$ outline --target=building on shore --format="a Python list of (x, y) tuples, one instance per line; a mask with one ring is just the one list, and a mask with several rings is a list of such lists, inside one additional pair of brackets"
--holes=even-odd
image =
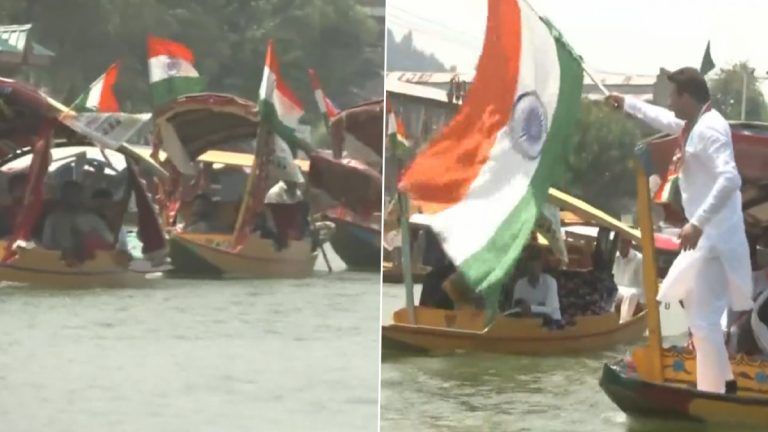
[(0, 76), (13, 78), (18, 76), (28, 68), (45, 67), (49, 66), (54, 56), (53, 52), (33, 42), (31, 37), (33, 25), (29, 24), (23, 25), (0, 25)]

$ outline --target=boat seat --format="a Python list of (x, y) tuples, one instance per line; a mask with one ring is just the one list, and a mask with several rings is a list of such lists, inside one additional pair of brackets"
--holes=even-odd
[(615, 284), (611, 278), (602, 276), (592, 271), (563, 270), (553, 275), (558, 283), (558, 292), (561, 314), (566, 324), (572, 325), (578, 317), (587, 316), (604, 315), (607, 311), (604, 305), (607, 301), (605, 294), (610, 288), (607, 284)]

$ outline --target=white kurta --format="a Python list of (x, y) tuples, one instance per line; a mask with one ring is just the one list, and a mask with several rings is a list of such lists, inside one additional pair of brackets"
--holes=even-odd
[[(725, 382), (733, 377), (720, 323), (720, 319), (729, 305), (735, 312), (752, 308), (752, 283), (749, 252), (741, 207), (741, 180), (735, 163), (730, 127), (725, 119), (713, 109), (702, 113), (690, 133), (684, 147), (684, 157), (680, 175), (680, 189), (684, 212), (688, 220), (702, 229), (702, 236), (695, 250), (682, 252), (675, 260), (663, 282), (657, 299), (665, 303), (683, 300), (687, 319), (697, 353), (697, 386), (698, 390), (721, 393), (725, 392)], [(663, 132), (679, 135), (685, 123), (668, 110), (626, 97), (624, 110)]]
[(533, 313), (547, 314), (553, 319), (558, 320), (562, 319), (560, 310), (557, 286), (557, 282), (553, 277), (546, 274), (541, 274), (536, 286), (531, 286), (527, 277), (522, 278), (515, 284), (513, 296), (513, 301), (520, 299), (529, 304)]
[(300, 202), (304, 199), (301, 190), (297, 188), (291, 193), (283, 181), (279, 181), (267, 192), (265, 199), (265, 203), (272, 204), (292, 204)]
[[(688, 220), (702, 229), (703, 233), (697, 248), (680, 254), (671, 267), (660, 289), (659, 301), (680, 301), (693, 286), (692, 272), (706, 257), (716, 257), (721, 260), (727, 275), (727, 293), (731, 309), (736, 311), (752, 309), (752, 281), (748, 246), (741, 207), (740, 179), (734, 158), (730, 127), (725, 119), (717, 111), (711, 110), (702, 115), (692, 130), (686, 143), (684, 160), (680, 174), (680, 186), (684, 211)], [(678, 134), (683, 130), (684, 122), (676, 117), (672, 111), (626, 97), (624, 110), (663, 132)]]
[(627, 257), (623, 257), (618, 252), (614, 261), (613, 272), (614, 280), (618, 287), (621, 294), (637, 294), (641, 296), (640, 301), (644, 303), (643, 292), (642, 269), (642, 255), (637, 251), (630, 249)]

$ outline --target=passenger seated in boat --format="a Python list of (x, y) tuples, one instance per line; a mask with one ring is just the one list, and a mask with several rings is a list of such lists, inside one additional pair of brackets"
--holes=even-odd
[(450, 276), (457, 271), (454, 265), (445, 253), (437, 237), (431, 229), (427, 228), (424, 231), (424, 252), (422, 258), (422, 264), (431, 268), (424, 277), (422, 285), (422, 289), (419, 301), (419, 306), (429, 307), (448, 310), (453, 310), (455, 305), (448, 293), (443, 289), (443, 285)]
[(216, 206), (212, 198), (208, 194), (200, 193), (193, 198), (189, 221), (186, 221), (182, 227), (182, 231), (193, 233), (212, 233), (219, 232), (215, 219)]
[(537, 246), (529, 245), (526, 250), (523, 262), (525, 266), (525, 276), (517, 281), (514, 287), (513, 300), (513, 309), (505, 313), (520, 316), (540, 316), (545, 318), (545, 323), (549, 326), (562, 328), (562, 318), (560, 310), (557, 282), (553, 277), (543, 272), (543, 262), (544, 258), (542, 250)]
[(87, 209), (85, 205), (83, 185), (75, 181), (66, 181), (61, 185), (59, 200), (57, 207), (45, 220), (42, 243), (46, 249), (62, 251), (62, 258), (70, 264), (82, 262), (93, 257), (96, 250), (112, 250), (114, 243), (114, 236), (105, 222), (93, 212)]
[[(111, 215), (114, 209), (114, 197), (112, 191), (107, 188), (98, 188), (93, 191), (91, 195), (90, 206), (91, 210), (109, 226), (114, 225), (117, 218)], [(124, 227), (121, 225), (118, 230), (118, 239), (116, 245), (116, 250), (128, 252), (127, 236)]]
[(11, 201), (0, 211), (0, 236), (5, 237), (11, 235), (13, 231), (17, 217), (23, 206), (28, 178), (27, 173), (16, 173), (9, 177), (7, 183), (7, 190)]
[(274, 225), (278, 250), (286, 248), (290, 240), (296, 241), (304, 239), (309, 234), (309, 206), (300, 188), (300, 182), (282, 180), (274, 185), (266, 195), (265, 203)]
[(638, 304), (645, 304), (644, 297), (642, 274), (642, 255), (637, 251), (631, 248), (632, 242), (629, 238), (621, 237), (619, 241), (618, 249), (613, 266), (613, 275), (618, 288), (619, 293), (616, 302), (621, 305), (620, 312), (620, 322), (624, 322), (633, 317)]

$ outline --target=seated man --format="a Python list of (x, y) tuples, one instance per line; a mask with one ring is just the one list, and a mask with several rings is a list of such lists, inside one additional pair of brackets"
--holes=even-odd
[(114, 246), (114, 236), (105, 222), (94, 213), (86, 209), (84, 203), (84, 193), (82, 185), (75, 181), (67, 181), (62, 184), (58, 206), (45, 220), (42, 243), (44, 248), (61, 251), (64, 260), (70, 263), (80, 262), (92, 258), (96, 250), (111, 250)]
[(631, 240), (625, 237), (620, 237), (617, 255), (614, 262), (613, 271), (614, 279), (618, 287), (619, 295), (616, 301), (621, 303), (620, 316), (620, 322), (624, 322), (633, 317), (638, 303), (645, 304), (644, 295), (642, 273), (642, 255), (631, 248), (632, 243)]
[(265, 200), (276, 235), (276, 242), (279, 250), (287, 246), (289, 240), (302, 240), (309, 232), (309, 207), (297, 182), (284, 180), (274, 185), (266, 195)]
[(208, 195), (204, 193), (199, 193), (193, 199), (190, 220), (185, 222), (182, 229), (184, 231), (194, 233), (210, 233), (217, 232), (217, 227), (215, 221), (215, 204), (212, 198)]
[(0, 217), (0, 236), (5, 237), (11, 235), (15, 226), (17, 217), (23, 206), (26, 193), (26, 187), (29, 176), (25, 173), (17, 173), (8, 178), (7, 185), (7, 189), (10, 199), (9, 204), (2, 209), (2, 214)]
[(529, 246), (525, 252), (526, 276), (517, 281), (514, 288), (513, 305), (519, 309), (519, 313), (524, 316), (539, 315), (544, 316), (546, 324), (559, 327), (563, 324), (560, 310), (557, 283), (553, 277), (543, 273), (543, 254), (540, 248), (536, 246)]
[(435, 234), (430, 228), (424, 230), (425, 238), (425, 252), (422, 257), (422, 263), (431, 268), (425, 276), (422, 285), (422, 289), (419, 301), (419, 306), (431, 307), (440, 309), (453, 310), (455, 305), (449, 294), (443, 289), (443, 285), (456, 271), (455, 267), (447, 255), (446, 255)]
[[(112, 227), (115, 218), (110, 214), (113, 210), (114, 203), (113, 198), (113, 194), (111, 190), (107, 188), (98, 188), (91, 193), (91, 209), (108, 227)], [(118, 229), (118, 238), (116, 246), (116, 249), (120, 251), (128, 252), (127, 236), (124, 227), (121, 225)]]

